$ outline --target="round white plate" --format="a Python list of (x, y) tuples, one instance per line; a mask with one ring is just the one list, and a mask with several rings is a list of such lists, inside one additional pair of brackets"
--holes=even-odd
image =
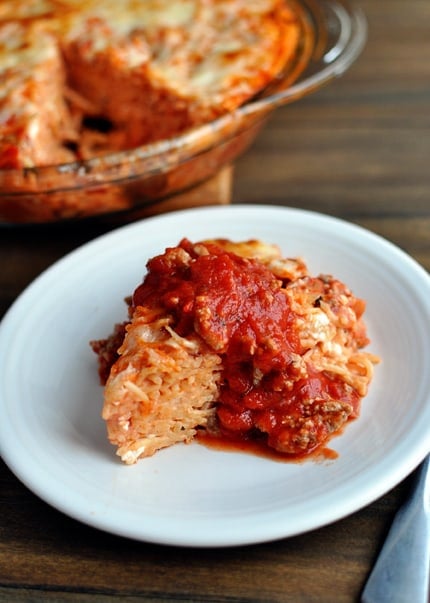
[[(276, 207), (238, 205), (187, 210), (149, 219), (120, 228), (89, 243), (62, 259), (37, 278), (15, 302), (0, 324), (0, 450), (4, 460), (21, 481), (46, 502), (79, 521), (119, 535), (143, 541), (186, 546), (223, 546), (255, 543), (295, 535), (333, 522), (376, 500), (408, 475), (430, 451), (430, 277), (417, 263), (391, 243), (354, 225), (320, 214)], [(114, 323), (126, 318), (125, 298), (143, 278), (147, 259), (178, 243), (184, 235), (193, 241), (216, 236), (239, 240), (258, 238), (279, 244), (286, 255), (304, 257), (313, 273), (330, 273), (345, 281), (357, 296), (367, 299), (366, 321), (372, 342), (369, 349), (382, 357), (368, 396), (363, 400), (361, 416), (329, 444), (340, 455), (332, 462), (281, 463), (244, 453), (211, 450), (196, 443), (171, 447), (132, 466), (123, 466), (106, 438), (104, 422), (100, 419), (102, 392), (97, 375), (96, 360), (88, 341), (108, 335)]]

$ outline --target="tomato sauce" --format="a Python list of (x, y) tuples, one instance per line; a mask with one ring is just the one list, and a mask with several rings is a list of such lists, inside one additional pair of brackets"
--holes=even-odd
[[(266, 439), (262, 437), (248, 438), (237, 438), (215, 435), (202, 430), (197, 432), (197, 442), (207, 448), (222, 452), (228, 452), (249, 454), (274, 461), (283, 463), (288, 462), (300, 463), (310, 459), (316, 462), (324, 462), (336, 460), (339, 454), (333, 449), (327, 446), (325, 442), (306, 454), (301, 453), (288, 455), (268, 446)], [(331, 435), (338, 435), (342, 430)]]
[(177, 248), (171, 248), (147, 262), (148, 272), (143, 282), (133, 294), (133, 306), (153, 303), (160, 304), (174, 317), (175, 323), (172, 327), (183, 337), (196, 331), (209, 347), (223, 357), (223, 376), (217, 411), (219, 435), (230, 442), (260, 441), (282, 453), (297, 456), (308, 454), (317, 448), (338, 428), (327, 411), (325, 404), (336, 400), (353, 409), (350, 418), (357, 417), (360, 399), (356, 391), (339, 379), (309, 369), (303, 372), (303, 363), (298, 363), (297, 358), (302, 352), (297, 325), (297, 317), (293, 311), (280, 281), (259, 261), (240, 257), (213, 244), (205, 244), (208, 254), (184, 239)]

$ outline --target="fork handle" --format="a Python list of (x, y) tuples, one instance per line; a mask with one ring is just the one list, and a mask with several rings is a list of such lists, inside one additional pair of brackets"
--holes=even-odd
[(428, 603), (429, 599), (430, 530), (429, 508), (430, 502), (430, 461), (428, 456), (420, 467), (412, 494), (397, 512), (385, 542), (363, 591), (362, 596), (362, 603)]

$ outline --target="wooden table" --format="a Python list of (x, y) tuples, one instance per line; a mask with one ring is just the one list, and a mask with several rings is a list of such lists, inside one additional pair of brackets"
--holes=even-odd
[[(430, 38), (428, 34), (430, 7), (428, 0), (361, 0), (369, 22), (369, 41), (362, 56), (346, 75), (310, 97), (277, 111), (248, 153), (235, 165), (233, 203), (266, 203), (310, 209), (334, 215), (362, 225), (390, 239), (418, 260), (426, 269), (430, 269)], [(184, 550), (129, 541), (86, 527), (50, 508), (26, 489), (0, 460), (0, 601), (110, 602), (119, 599), (123, 601), (252, 602), (356, 602), (398, 506), (409, 491), (409, 479), (366, 508), (345, 519), (305, 535), (261, 545), (217, 550)], [(45, 268), (81, 244), (104, 232), (109, 227), (94, 224), (80, 228), (39, 229), (7, 228), (0, 229), (0, 315), (6, 311), (20, 292)]]

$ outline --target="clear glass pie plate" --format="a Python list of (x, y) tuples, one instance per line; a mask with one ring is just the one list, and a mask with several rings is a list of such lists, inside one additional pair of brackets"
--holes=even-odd
[(367, 31), (366, 20), (362, 10), (347, 0), (286, 0), (297, 12), (301, 24), (302, 40), (294, 60), (285, 72), (260, 94), (234, 111), (174, 138), (82, 161), (50, 166), (0, 170), (0, 223), (4, 225), (40, 224), (130, 211), (147, 206), (154, 208), (164, 200), (189, 190), (217, 174), (223, 166), (230, 164), (249, 147), (268, 117), (276, 108), (292, 102), (312, 93), (347, 70), (359, 55), (365, 43)]

